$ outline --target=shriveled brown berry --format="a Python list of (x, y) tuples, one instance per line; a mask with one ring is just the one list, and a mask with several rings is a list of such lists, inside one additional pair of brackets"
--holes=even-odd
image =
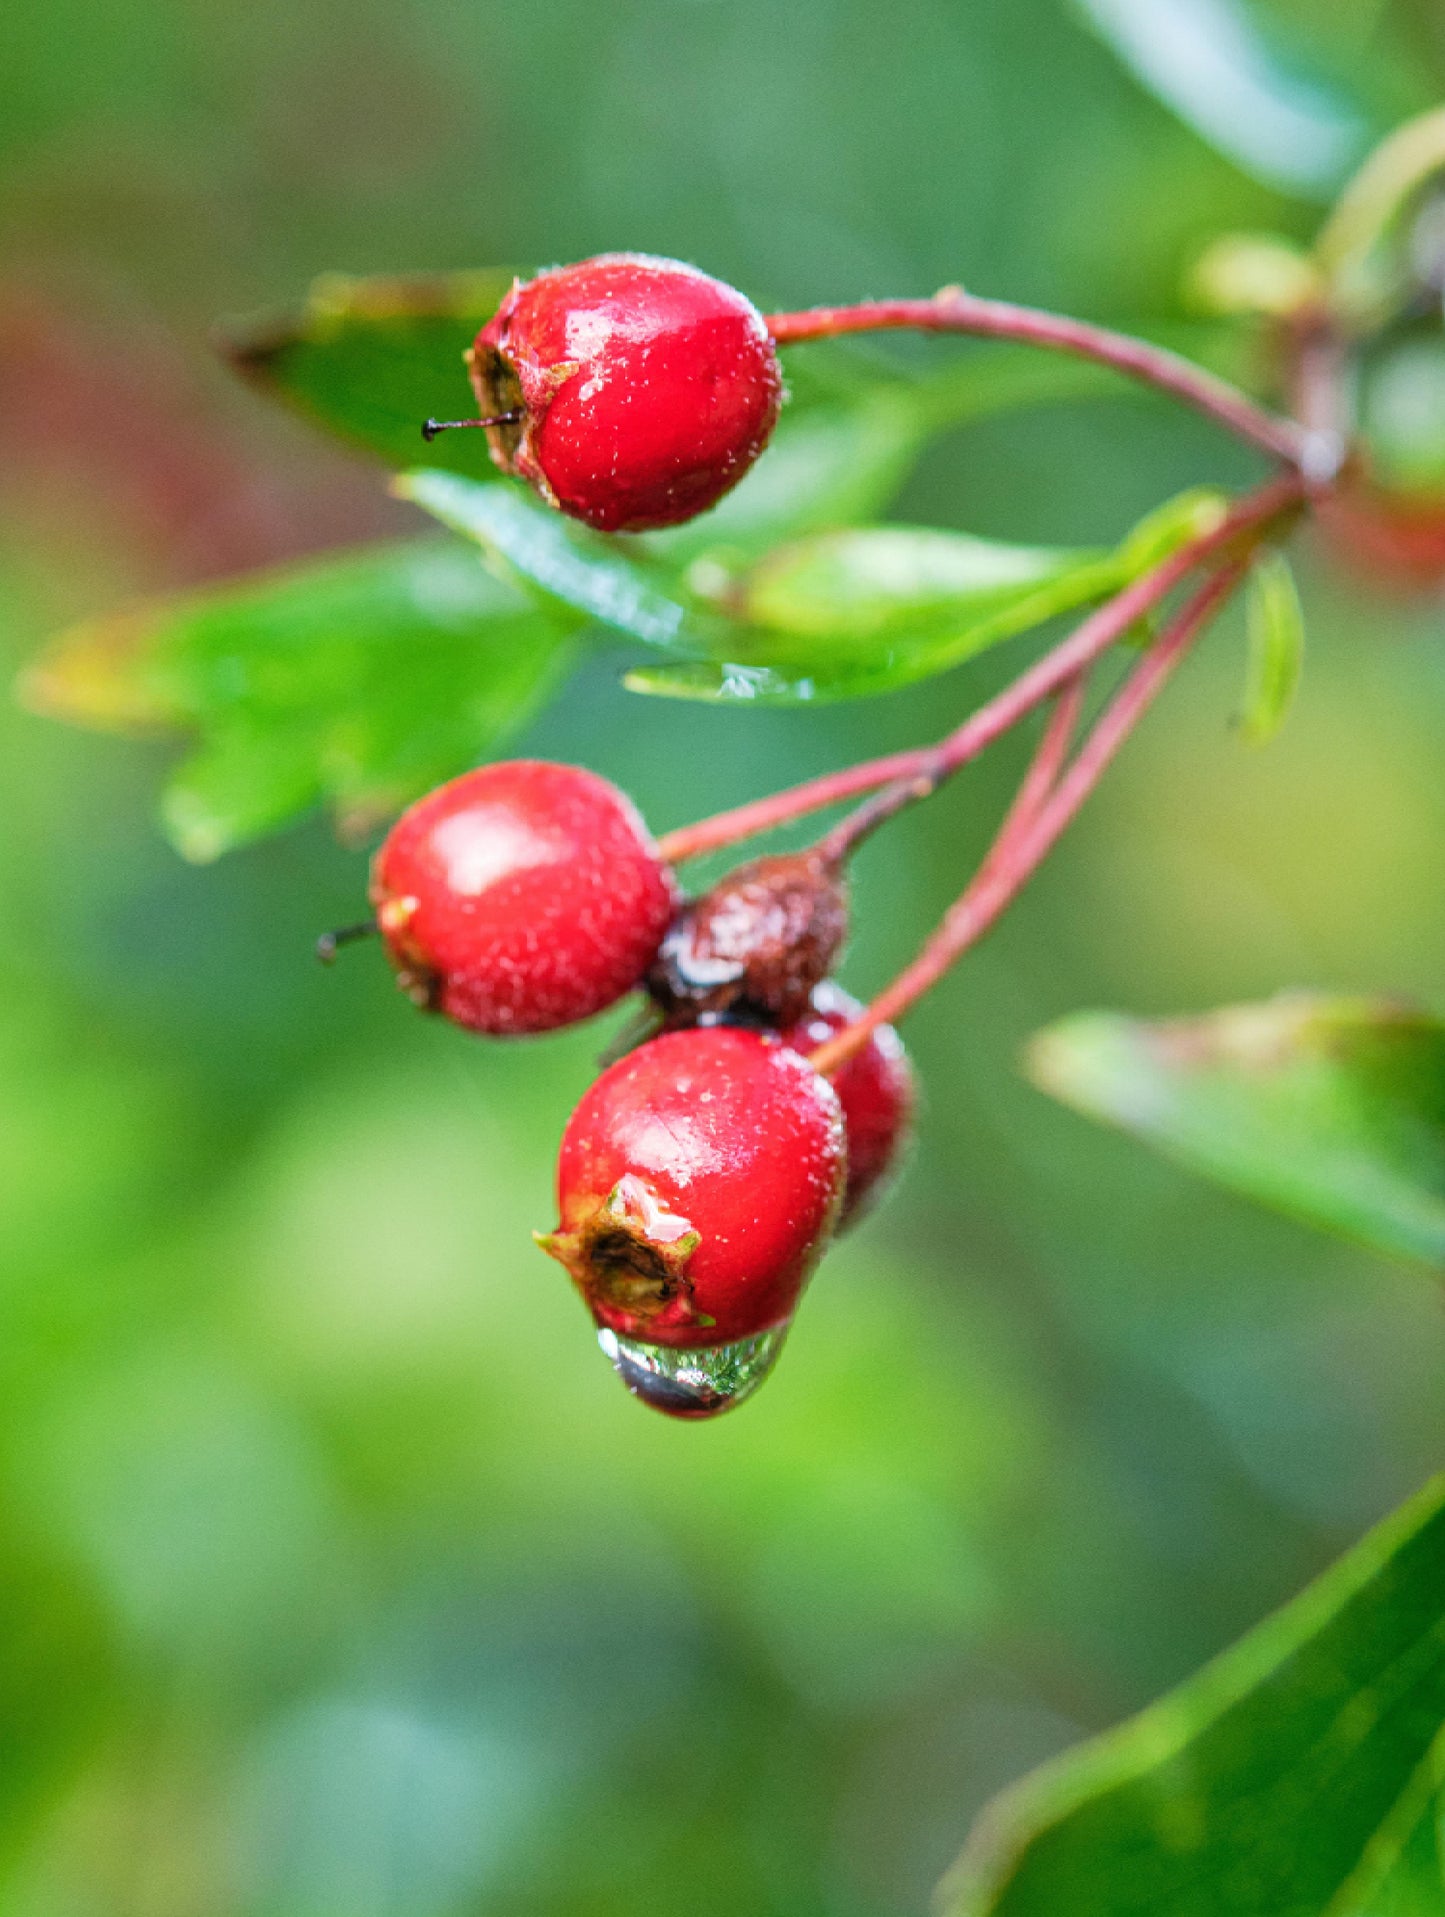
[(763, 858), (742, 865), (681, 911), (665, 937), (647, 984), (670, 1025), (683, 1025), (724, 1013), (754, 1017), (776, 1024), (787, 1024), (803, 1015), (814, 987), (828, 974), (847, 934), (847, 884), (837, 863), (812, 850)]

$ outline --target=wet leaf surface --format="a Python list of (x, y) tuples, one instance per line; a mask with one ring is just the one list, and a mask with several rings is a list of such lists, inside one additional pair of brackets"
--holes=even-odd
[(1445, 1479), (1436, 1479), (1300, 1596), (1183, 1685), (1122, 1725), (1046, 1766), (1006, 1792), (985, 1811), (939, 1899), (943, 1917), (1283, 1917), (1420, 1917), (1445, 1906), (1434, 1828), (1445, 1745)]
[(1300, 1219), (1382, 1251), (1445, 1265), (1445, 1025), (1424, 1013), (1391, 1001), (1292, 994), (1262, 1004), (1233, 1007), (1192, 1018), (1149, 1022), (1112, 1014), (1083, 1014), (1066, 1019), (1035, 1036), (1026, 1061), (1035, 1082), (1058, 1099), (1147, 1141), (1188, 1167)]

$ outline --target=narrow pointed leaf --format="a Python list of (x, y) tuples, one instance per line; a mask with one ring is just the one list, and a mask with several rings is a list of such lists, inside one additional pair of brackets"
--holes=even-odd
[(1192, 1169), (1304, 1221), (1388, 1253), (1445, 1265), (1445, 1026), (1427, 1014), (1392, 1001), (1291, 994), (1262, 1004), (1233, 1007), (1192, 1018), (1150, 1022), (1109, 1014), (1074, 1015), (1034, 1037), (1027, 1057), (1029, 1073), (1041, 1088), (1087, 1114), (1114, 1123)]
[(197, 750), (176, 774), (162, 808), (169, 832), (187, 857), (208, 858), (279, 825), (323, 798), (358, 829), (488, 753), (535, 709), (562, 669), (574, 620), (551, 617), (488, 573), (473, 550), (456, 542), (431, 538), (348, 553), (86, 623), (60, 635), (25, 674), (20, 691), (32, 707), (80, 723), (183, 731), (198, 740)]
[(1288, 715), (1302, 675), (1305, 639), (1302, 609), (1289, 562), (1279, 553), (1267, 553), (1251, 569), (1246, 600), (1247, 655), (1245, 683), (1240, 714), (1240, 731), (1250, 745), (1262, 745), (1274, 738)]
[[(1420, 1833), (1441, 1787), (1445, 1757), (1445, 1478), (1435, 1480), (1297, 1598), (1182, 1686), (1126, 1723), (1025, 1778), (986, 1809), (939, 1897), (942, 1917), (1248, 1917), (1421, 1917), (1402, 1898), (1429, 1885), (1430, 1860)], [(1445, 1886), (1437, 1876), (1429, 1912), (1445, 1907)]]

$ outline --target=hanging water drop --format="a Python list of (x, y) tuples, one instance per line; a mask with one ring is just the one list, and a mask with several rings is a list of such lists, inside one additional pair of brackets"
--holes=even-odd
[(677, 1418), (699, 1419), (716, 1415), (742, 1402), (760, 1386), (774, 1366), (789, 1328), (786, 1324), (757, 1335), (722, 1346), (682, 1349), (645, 1343), (620, 1336), (608, 1329), (598, 1330), (598, 1343), (631, 1393), (654, 1408)]

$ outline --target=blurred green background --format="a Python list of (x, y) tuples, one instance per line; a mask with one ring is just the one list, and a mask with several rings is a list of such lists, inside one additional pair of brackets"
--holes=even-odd
[[(320, 973), (310, 939), (357, 914), (366, 864), (316, 823), (203, 870), (182, 866), (151, 822), (164, 753), (0, 709), (0, 1900), (8, 1917), (631, 1917), (632, 1913), (862, 1917), (919, 1910), (988, 1794), (1050, 1752), (1146, 1701), (1282, 1599), (1436, 1465), (1445, 1329), (1431, 1284), (1206, 1190), (1048, 1103), (1017, 1076), (1021, 1040), (1069, 1008), (1175, 1012), (1295, 985), (1394, 989), (1445, 1003), (1445, 645), (1441, 605), (1384, 603), (1304, 554), (1312, 650), (1299, 710), (1276, 747), (1251, 754), (1229, 730), (1240, 670), (1237, 621), (1188, 670), (1031, 894), (910, 1027), (927, 1103), (914, 1162), (894, 1199), (827, 1260), (775, 1380), (736, 1418), (680, 1428), (628, 1401), (529, 1228), (548, 1224), (553, 1144), (607, 1031), (487, 1047), (410, 1013), (374, 952)], [(312, 275), (567, 259), (610, 247), (681, 254), (779, 306), (967, 284), (1120, 322), (1169, 319), (1190, 258), (1216, 228), (1271, 224), (1307, 238), (1318, 210), (1246, 174), (1145, 93), (1067, 0), (794, 0), (256, 2), (236, 9), (172, 0), (20, 0), (0, 17), (0, 655), (8, 675), (53, 627), (119, 600), (416, 524), (379, 478), (230, 383), (206, 346), (211, 319), (292, 299)], [(627, 697), (599, 653), (517, 748), (587, 762), (627, 784), (659, 830), (846, 758), (931, 736), (1017, 666), (1017, 647), (917, 692), (823, 713), (722, 712)], [(1207, 426), (1128, 397), (981, 425), (932, 449), (898, 516), (1062, 543), (1108, 539), (1168, 491), (1252, 469)], [(1021, 762), (1014, 741), (861, 859), (848, 982), (866, 994), (900, 964), (958, 886)], [(1445, 91), (1445, 39), (1433, 4), (1281, 1), (1263, 18), (1386, 124)]]

